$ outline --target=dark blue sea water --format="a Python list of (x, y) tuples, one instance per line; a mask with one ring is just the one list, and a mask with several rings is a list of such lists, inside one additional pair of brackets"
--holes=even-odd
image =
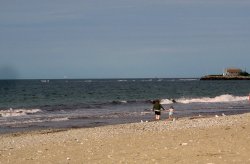
[[(6, 133), (40, 129), (61, 128), (73, 128), (98, 126), (102, 125), (144, 121), (149, 120), (153, 120), (155, 114), (149, 110), (153, 107), (151, 101), (155, 99), (160, 99), (163, 105), (167, 110), (172, 104), (175, 108), (175, 117), (203, 115), (213, 115), (245, 113), (250, 111), (250, 104), (248, 98), (250, 91), (250, 81), (201, 81), (198, 79), (160, 79), (80, 79), (46, 80), (0, 80), (0, 133)], [(162, 118), (167, 118), (167, 113), (163, 113)], [(177, 103), (173, 103), (171, 99), (175, 99)]]

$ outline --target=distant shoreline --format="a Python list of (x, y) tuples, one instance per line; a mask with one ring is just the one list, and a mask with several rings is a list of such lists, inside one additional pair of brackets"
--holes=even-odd
[(199, 79), (201, 80), (250, 80), (250, 76), (222, 76), (210, 75), (206, 75), (208, 76), (204, 76)]

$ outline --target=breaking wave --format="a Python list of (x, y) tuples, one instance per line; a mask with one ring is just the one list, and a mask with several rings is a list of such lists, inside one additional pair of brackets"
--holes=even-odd
[[(248, 96), (235, 96), (227, 94), (223, 95), (222, 95), (211, 98), (211, 97), (194, 98), (185, 98), (175, 99), (176, 102), (179, 103), (187, 104), (192, 103), (217, 103), (234, 102), (246, 101), (248, 100)], [(169, 99), (164, 99), (160, 102), (163, 104), (172, 104), (173, 102), (173, 100)]]
[(10, 108), (9, 110), (0, 110), (0, 117), (9, 117), (24, 116), (30, 114), (35, 114), (33, 113), (41, 112), (41, 110), (39, 109), (14, 109)]

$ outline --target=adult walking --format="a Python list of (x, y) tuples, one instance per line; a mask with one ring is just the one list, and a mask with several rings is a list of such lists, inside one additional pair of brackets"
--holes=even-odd
[(153, 101), (154, 106), (153, 104), (153, 110), (155, 113), (155, 118), (156, 120), (160, 120), (161, 111), (162, 109), (165, 110), (161, 104), (160, 105), (160, 100), (157, 100)]

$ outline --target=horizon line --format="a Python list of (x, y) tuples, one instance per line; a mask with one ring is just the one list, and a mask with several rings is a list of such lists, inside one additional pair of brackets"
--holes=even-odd
[(12, 78), (2, 79), (0, 77), (0, 80), (91, 80), (89, 79), (93, 80), (106, 79), (198, 79), (201, 77), (142, 77), (134, 78), (128, 77), (130, 78), (122, 77), (120, 78), (15, 78), (17, 79)]

